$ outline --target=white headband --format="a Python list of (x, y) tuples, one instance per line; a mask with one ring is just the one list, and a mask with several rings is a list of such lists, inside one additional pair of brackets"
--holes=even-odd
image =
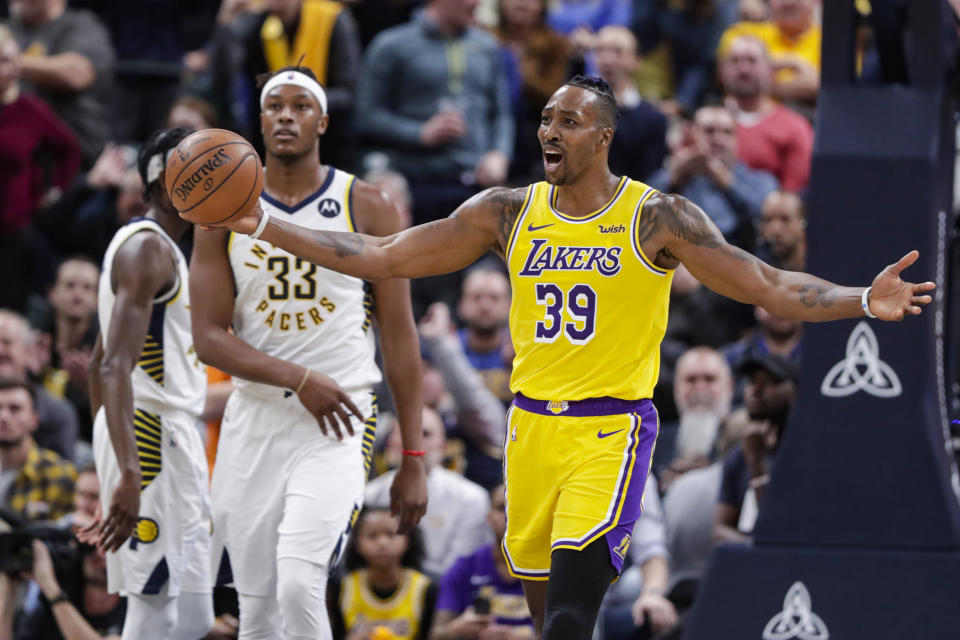
[(297, 71), (285, 71), (272, 77), (264, 86), (260, 95), (260, 107), (263, 109), (268, 93), (276, 87), (282, 85), (293, 85), (301, 87), (305, 89), (315, 96), (321, 107), (322, 113), (327, 114), (327, 101), (325, 93), (320, 84), (305, 74)]
[(146, 182), (148, 186), (157, 179), (162, 171), (164, 171), (169, 156), (173, 149), (168, 149), (167, 151), (158, 153), (152, 156), (148, 162), (146, 170)]

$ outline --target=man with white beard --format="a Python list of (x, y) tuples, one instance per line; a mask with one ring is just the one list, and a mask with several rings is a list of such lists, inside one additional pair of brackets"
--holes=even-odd
[[(679, 415), (678, 427), (674, 430), (675, 442), (669, 442), (665, 439), (658, 442), (658, 449), (664, 449), (666, 467), (661, 471), (661, 484), (664, 490), (679, 475), (691, 469), (708, 465), (716, 455), (716, 443), (725, 436), (721, 427), (730, 415), (734, 387), (731, 371), (724, 357), (717, 350), (699, 345), (688, 350), (677, 361), (674, 383), (674, 396)], [(663, 436), (671, 431), (663, 430)]]

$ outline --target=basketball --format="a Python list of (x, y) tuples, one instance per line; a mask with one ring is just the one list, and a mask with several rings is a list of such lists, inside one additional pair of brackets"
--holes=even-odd
[(263, 175), (260, 156), (248, 141), (233, 132), (221, 129), (207, 129), (198, 131), (183, 139), (168, 156), (165, 174), (165, 185), (172, 203), (184, 219), (196, 224), (219, 224), (247, 211), (257, 202), (263, 187)]

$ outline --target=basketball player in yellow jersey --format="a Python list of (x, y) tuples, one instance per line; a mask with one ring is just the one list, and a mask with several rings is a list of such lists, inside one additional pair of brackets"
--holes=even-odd
[(451, 217), (383, 238), (303, 229), (256, 211), (228, 225), (235, 231), (254, 235), (323, 266), (369, 280), (432, 275), (463, 268), (492, 248), (508, 262), (514, 294), (509, 325), (517, 352), (511, 383), (517, 399), (509, 414), (505, 446), (508, 526), (503, 547), (512, 572), (524, 579), (525, 594), (539, 632), (547, 639), (590, 638), (605, 588), (616, 575), (629, 542), (628, 534), (640, 512), (642, 492), (657, 431), (657, 414), (649, 399), (657, 378), (659, 345), (666, 325), (670, 274), (682, 262), (705, 286), (737, 300), (762, 306), (772, 313), (805, 321), (823, 321), (869, 315), (895, 321), (920, 312), (935, 284), (902, 282), (898, 274), (918, 258), (915, 251), (882, 270), (870, 287), (842, 287), (805, 273), (780, 271), (727, 243), (703, 211), (682, 197), (660, 193), (609, 172), (607, 160), (619, 113), (610, 87), (600, 79), (576, 77), (558, 90), (543, 109), (539, 131), (547, 181), (524, 189), (495, 188), (484, 191), (460, 206)]

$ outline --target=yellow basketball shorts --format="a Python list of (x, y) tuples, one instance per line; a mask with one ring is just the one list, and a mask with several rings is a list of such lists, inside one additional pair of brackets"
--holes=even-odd
[(634, 525), (641, 513), (643, 492), (659, 427), (659, 417), (650, 399), (633, 401), (605, 398), (566, 402), (535, 401), (518, 393), (509, 412), (504, 451), (507, 527), (502, 547), (510, 572), (519, 579), (548, 580), (551, 554), (554, 549), (580, 550), (602, 537), (609, 546), (611, 563), (617, 571), (621, 570)]

